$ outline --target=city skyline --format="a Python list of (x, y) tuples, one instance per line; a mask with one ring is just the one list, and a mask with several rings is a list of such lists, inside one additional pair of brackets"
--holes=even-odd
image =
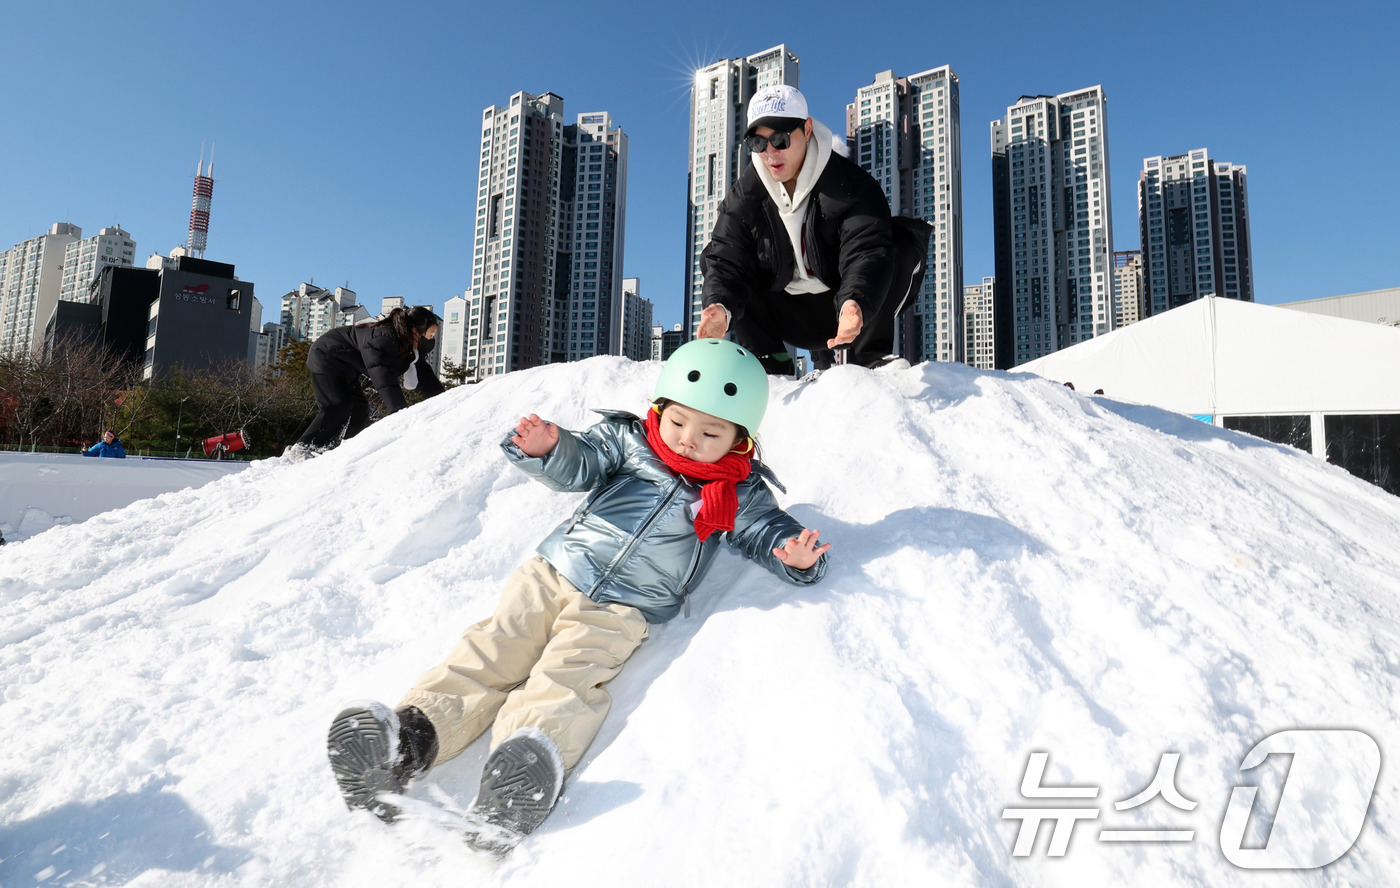
[[(1363, 121), (1380, 145), (1398, 128), (1387, 115), (1374, 115), (1394, 68), (1384, 49), (1400, 17), (1386, 5), (1364, 4), (1325, 13), (1254, 3), (1217, 18), (1205, 4), (1185, 4), (1173, 18), (1092, 3), (1070, 20), (1038, 7), (908, 13), (901, 29), (841, 18), (843, 6), (814, 3), (800, 20), (693, 25), (680, 15), (647, 22), (535, 3), (547, 19), (532, 39), (563, 46), (639, 36), (625, 66), (598, 66), (570, 52), (520, 52), (470, 38), (508, 15), (504, 10), (427, 7), (422, 21), (376, 19), (354, 5), (334, 17), (305, 4), (261, 18), (158, 4), (139, 21), (111, 22), (66, 15), (59, 29), (58, 9), (17, 8), (7, 21), (24, 38), (0, 63), (0, 73), (18, 94), (54, 96), (119, 78), (126, 100), (84, 124), (89, 139), (19, 138), (0, 146), (0, 249), (33, 238), (60, 221), (92, 231), (120, 225), (140, 246), (137, 265), (186, 241), (192, 181), (202, 142), (218, 143), (218, 183), (209, 226), (208, 258), (230, 262), (266, 292), (283, 292), (307, 281), (354, 288), (372, 311), (387, 296), (440, 306), (470, 284), (481, 108), (522, 90), (561, 93), (570, 109), (607, 111), (631, 142), (624, 276), (639, 278), (662, 326), (681, 321), (687, 283), (685, 202), (689, 96), (695, 71), (722, 58), (742, 58), (783, 43), (802, 59), (801, 86), (816, 116), (839, 130), (845, 105), (883, 70), (903, 75), (949, 65), (961, 84), (965, 286), (994, 273), (990, 152), (984, 127), (1024, 95), (1055, 95), (1100, 83), (1111, 100), (1114, 250), (1137, 248), (1135, 185), (1144, 157), (1180, 155), (1206, 144), (1212, 154), (1249, 167), (1255, 299), (1275, 303), (1389, 287), (1398, 275), (1387, 208), (1398, 191), (1382, 157), (1352, 152), (1347, 178), (1310, 176), (1317, 155)], [(279, 64), (248, 61), (290, 57), (307, 35), (359, 61), (291, 73)], [(30, 97), (13, 109), (29, 133), (77, 132), (64, 118), (65, 102)], [(203, 77), (194, 79), (136, 46), (195, 47)], [(1065, 42), (1071, 37), (1095, 52), (1007, 54), (1028, 41)], [(1263, 97), (1286, 82), (1293, 112), (1270, 111)], [(59, 53), (88, 35), (91, 53)]]

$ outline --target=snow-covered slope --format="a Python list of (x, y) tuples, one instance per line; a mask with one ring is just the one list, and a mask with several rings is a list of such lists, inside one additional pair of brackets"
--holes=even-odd
[[(1400, 796), (1392, 769), (1383, 769), (1359, 842), (1337, 863), (1311, 872), (1237, 870), (1219, 838), (1233, 787), (1263, 781), (1250, 835), (1258, 846), (1278, 801), (1279, 767), (1239, 768), (1252, 746), (1278, 730), (1350, 728), (1372, 736), (1385, 756), (1400, 752), (1400, 501), (1310, 456), (1153, 409), (1083, 396), (1048, 382), (939, 364), (890, 373), (838, 367), (815, 384), (775, 383), (762, 452), (788, 487), (782, 503), (834, 546), (825, 583), (797, 589), (726, 552), (694, 598), (693, 615), (658, 627), (613, 684), (614, 711), (544, 827), (501, 864), (472, 855), (447, 828), (424, 819), (390, 828), (341, 804), (324, 757), (324, 729), (344, 702), (372, 697), (390, 703), (494, 605), (502, 579), (579, 500), (535, 484), (505, 464), (496, 444), (522, 412), (577, 428), (592, 423), (589, 407), (644, 408), (659, 366), (601, 358), (518, 373), (455, 391), (385, 420), (330, 454), (299, 466), (268, 461), (199, 489), (163, 495), (0, 550), (0, 885), (798, 885), (1383, 884), (1400, 870)], [(1096, 807), (1096, 820), (1080, 820), (1064, 857), (1047, 857), (1048, 822), (1031, 856), (1012, 856), (1020, 822), (1002, 811), (1036, 805)], [(469, 804), (486, 748), (481, 741), (414, 788), (414, 797), (449, 807)], [(1021, 781), (1034, 752), (1049, 753), (1043, 784), (1100, 787), (1096, 799), (1023, 799)], [(1115, 807), (1147, 787), (1175, 753), (1174, 784), (1193, 811), (1159, 798), (1127, 811)], [(1107, 842), (1101, 829), (1193, 829), (1190, 842)], [(1364, 780), (1365, 756), (1332, 755), (1337, 786)], [(1315, 786), (1306, 801), (1320, 831), (1344, 814)]]

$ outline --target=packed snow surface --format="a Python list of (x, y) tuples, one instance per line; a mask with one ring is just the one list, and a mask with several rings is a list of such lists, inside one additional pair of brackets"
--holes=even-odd
[[(200, 488), (165, 494), (0, 548), (0, 885), (285, 886), (1384, 885), (1400, 870), (1400, 800), (1394, 767), (1382, 769), (1354, 847), (1322, 869), (1240, 869), (1227, 858), (1222, 830), (1235, 786), (1259, 786), (1244, 846), (1274, 853), (1270, 811), (1311, 816), (1317, 847), (1367, 799), (1368, 742), (1386, 756), (1400, 754), (1400, 500), (1311, 456), (1158, 410), (1075, 393), (1045, 380), (938, 364), (891, 372), (840, 366), (813, 383), (775, 382), (760, 445), (786, 489), (782, 504), (832, 545), (826, 581), (803, 589), (725, 551), (692, 599), (692, 615), (657, 627), (612, 685), (613, 711), (546, 824), (502, 862), (471, 852), (451, 829), (449, 812), (469, 806), (487, 749), (483, 739), (411, 789), (425, 815), (391, 826), (342, 806), (325, 757), (325, 728), (343, 704), (368, 698), (392, 703), (495, 603), (503, 579), (582, 498), (550, 491), (507, 465), (498, 442), (529, 411), (574, 429), (594, 422), (590, 408), (645, 409), (660, 365), (599, 358), (510, 374), (451, 392), (382, 421), (335, 451), (300, 465), (268, 460)], [(1029, 855), (1013, 854), (1022, 822), (1006, 811), (1035, 806), (1088, 808), (1057, 857), (1047, 821)], [(1284, 730), (1343, 741), (1324, 756), (1271, 757), (1257, 769), (1241, 767), (1254, 745)], [(1188, 841), (1109, 841), (1106, 831), (1171, 830)], [(1094, 797), (1026, 798), (1038, 788), (1095, 787)], [(1281, 803), (1283, 780), (1312, 776), (1307, 793)], [(1154, 784), (1169, 790), (1118, 810)]]
[(59, 525), (76, 523), (117, 508), (164, 493), (199, 486), (247, 467), (245, 462), (230, 460), (199, 460), (128, 457), (122, 459), (65, 454), (0, 452), (0, 533), (9, 542), (17, 542)]

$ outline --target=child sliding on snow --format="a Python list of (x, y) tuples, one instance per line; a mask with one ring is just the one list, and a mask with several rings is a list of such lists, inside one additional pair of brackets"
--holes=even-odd
[(560, 793), (564, 774), (577, 764), (600, 728), (611, 702), (606, 686), (648, 634), (648, 622), (666, 622), (688, 604), (689, 591), (710, 565), (722, 536), (742, 554), (795, 584), (815, 584), (824, 574), (828, 546), (779, 507), (765, 482), (777, 482), (755, 457), (752, 439), (767, 407), (767, 377), (758, 359), (731, 341), (698, 339), (680, 347), (664, 365), (646, 419), (613, 410), (582, 434), (561, 429), (532, 415), (522, 419), (501, 447), (518, 468), (558, 491), (592, 491), (586, 501), (537, 548), (538, 554), (511, 574), (494, 616), (467, 629), (444, 663), (422, 675), (394, 711), (378, 703), (344, 710), (333, 722), (327, 742), (331, 763), (345, 802), (391, 820), (399, 813), (380, 793), (401, 793), (409, 780), (458, 755), (490, 725), (493, 744), (472, 811), (473, 845), (504, 853), (544, 820)]

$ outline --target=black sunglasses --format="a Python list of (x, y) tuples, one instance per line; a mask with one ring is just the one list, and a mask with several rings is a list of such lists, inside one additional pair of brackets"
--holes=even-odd
[(770, 143), (775, 150), (785, 150), (791, 145), (791, 133), (798, 131), (799, 127), (790, 132), (776, 132), (767, 137), (756, 134), (752, 134), (745, 137), (745, 143), (752, 153), (763, 153)]

